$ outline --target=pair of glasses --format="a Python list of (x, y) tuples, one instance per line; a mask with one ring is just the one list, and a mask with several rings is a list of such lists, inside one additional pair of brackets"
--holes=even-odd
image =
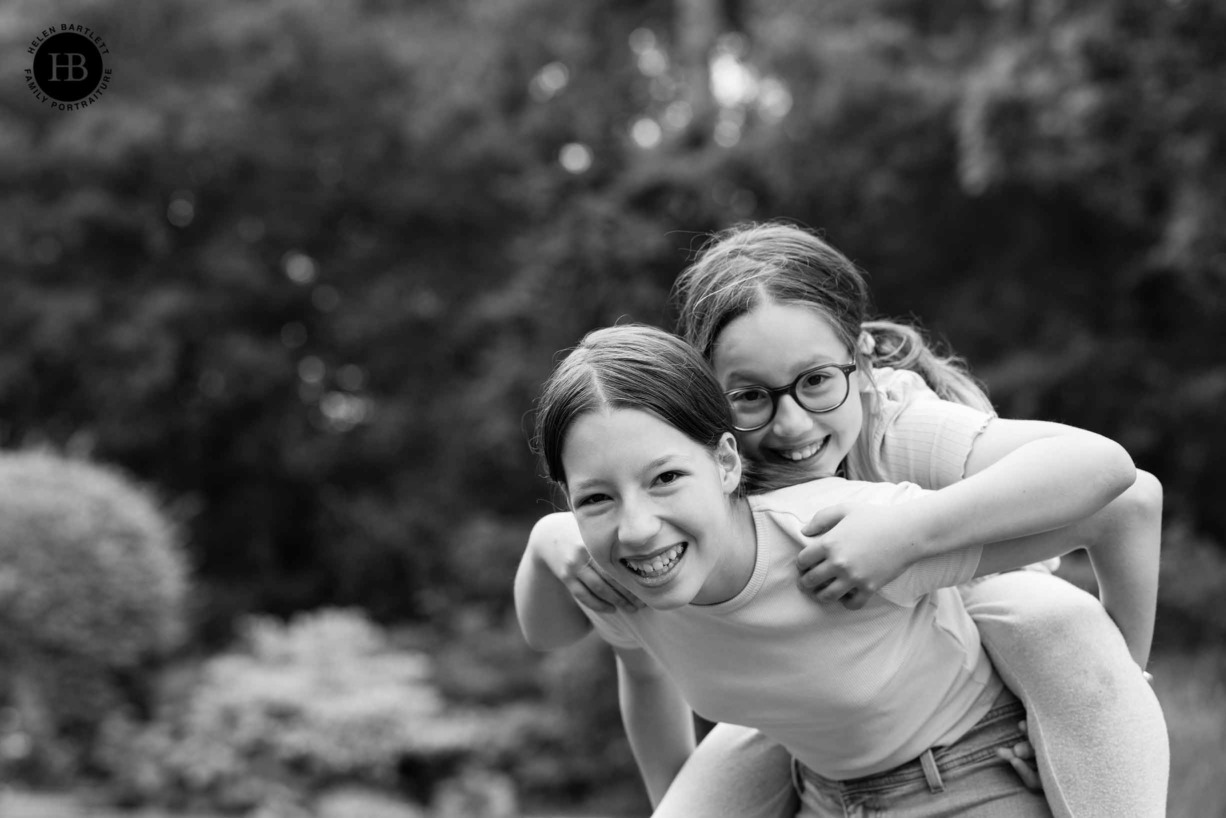
[(846, 400), (850, 391), (849, 375), (857, 369), (855, 362), (846, 364), (824, 364), (801, 372), (790, 385), (776, 388), (761, 386), (742, 387), (725, 392), (732, 412), (734, 429), (743, 432), (756, 431), (768, 425), (776, 415), (780, 395), (790, 395), (797, 404), (810, 413), (825, 413), (839, 408)]

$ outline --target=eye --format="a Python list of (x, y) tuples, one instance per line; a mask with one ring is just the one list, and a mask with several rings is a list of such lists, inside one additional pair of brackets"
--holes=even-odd
[(747, 388), (733, 393), (729, 395), (729, 399), (734, 405), (747, 406), (753, 406), (767, 400), (767, 394), (765, 390), (760, 388)]
[(681, 472), (677, 471), (664, 471), (655, 478), (655, 484), (667, 486), (674, 483), (683, 476)]
[(578, 500), (575, 507), (583, 507), (596, 505), (609, 500), (610, 499), (608, 495), (597, 493), (586, 495)]
[(806, 388), (816, 388), (821, 386), (829, 379), (829, 375), (823, 371), (815, 371), (806, 375), (802, 381), (802, 386)]

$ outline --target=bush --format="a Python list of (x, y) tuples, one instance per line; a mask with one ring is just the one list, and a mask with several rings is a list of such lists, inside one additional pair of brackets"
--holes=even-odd
[(547, 705), (559, 724), (553, 732), (537, 731), (523, 745), (526, 749), (516, 769), (516, 778), (525, 794), (544, 799), (562, 798), (579, 803), (598, 798), (602, 811), (638, 813), (650, 810), (622, 724), (618, 702), (616, 668), (611, 648), (597, 637), (590, 635), (575, 646), (549, 654), (543, 663), (542, 672)]
[(109, 467), (31, 450), (0, 455), (0, 680), (8, 682), (4, 694), (19, 714), (11, 732), (26, 736), (30, 748), (28, 769), (46, 775), (67, 775), (75, 771), (105, 713), (131, 702), (121, 682), (138, 680), (148, 672), (147, 661), (175, 647), (183, 633), (187, 573), (174, 528), (149, 493)]
[[(1226, 550), (1217, 542), (1196, 532), (1186, 520), (1177, 517), (1163, 526), (1156, 624), (1154, 642), (1155, 650), (1168, 651), (1194, 649), (1201, 645), (1219, 645), (1226, 636), (1226, 610), (1220, 603), (1226, 592)], [(1062, 558), (1059, 575), (1091, 593), (1098, 594), (1097, 582), (1085, 552), (1075, 552)]]
[(490, 766), (497, 751), (497, 717), (485, 712), (448, 707), (432, 681), (432, 660), (424, 653), (393, 648), (384, 632), (358, 612), (334, 609), (304, 614), (285, 624), (269, 618), (251, 618), (242, 628), (242, 641), (234, 650), (206, 661), (181, 700), (166, 700), (155, 723), (141, 726), (121, 719), (111, 723), (102, 757), (120, 794), (131, 803), (236, 811), (267, 810), (273, 804), (310, 804), (319, 794), (353, 784), (385, 791), (410, 790), (420, 801), (430, 800), (438, 783)]
[(542, 656), (527, 646), (513, 613), (500, 616), (474, 605), (455, 609), (450, 612), (448, 626), (431, 650), (436, 666), (435, 678), (441, 692), (448, 700), (484, 706), (495, 706), (528, 699), (540, 699), (544, 693), (540, 667)]
[(594, 635), (566, 649), (542, 655), (527, 647), (513, 613), (502, 617), (476, 605), (452, 611), (447, 632), (431, 653), (436, 663), (435, 682), (446, 699), (483, 707), (490, 715), (486, 730), (485, 761), (510, 775), (519, 787), (519, 795), (529, 804), (579, 803), (599, 798), (601, 812), (639, 812), (648, 808), (621, 720), (612, 650)]
[(1191, 648), (1205, 644), (1220, 644), (1226, 637), (1226, 609), (1220, 604), (1226, 592), (1226, 552), (1219, 543), (1198, 534), (1186, 522), (1177, 520), (1167, 526), (1163, 533), (1158, 616), (1155, 644), (1167, 648)]

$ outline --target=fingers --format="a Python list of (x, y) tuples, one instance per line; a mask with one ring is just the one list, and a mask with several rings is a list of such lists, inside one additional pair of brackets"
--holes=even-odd
[(830, 578), (826, 572), (815, 569), (801, 576), (798, 581), (802, 591), (813, 596), (816, 601), (824, 604), (839, 602), (850, 610), (858, 610), (864, 607), (873, 596), (873, 592), (858, 585), (852, 579), (844, 577)]
[(591, 561), (573, 569), (566, 587), (577, 601), (595, 611), (608, 613), (616, 608), (627, 611), (633, 611), (642, 607), (643, 603), (598, 569)]
[(590, 588), (577, 578), (568, 578), (564, 583), (566, 588), (578, 604), (600, 613), (609, 613), (616, 609), (615, 603), (606, 601), (593, 593)]
[(814, 598), (819, 602), (825, 604), (836, 602), (849, 595), (854, 595), (856, 591), (856, 586), (849, 580), (844, 578), (840, 578), (832, 581), (827, 584), (820, 590), (814, 594)]
[(874, 594), (862, 588), (855, 588), (840, 600), (841, 604), (846, 608), (850, 610), (858, 610), (864, 607)]
[(796, 560), (799, 570), (803, 573), (820, 565), (826, 561), (828, 557), (828, 550), (823, 544), (814, 542), (805, 545), (798, 554)]
[(839, 578), (836, 568), (828, 562), (824, 561), (814, 566), (806, 568), (801, 566), (798, 581), (802, 589), (808, 593), (812, 593), (823, 588), (835, 580)]
[(1015, 757), (1009, 760), (1010, 765), (1022, 780), (1025, 786), (1032, 791), (1041, 792), (1043, 788), (1037, 772), (1026, 762), (1019, 758)]
[(798, 581), (803, 592), (813, 595), (818, 602), (825, 603), (841, 601), (850, 609), (860, 609), (875, 595), (875, 587), (844, 566), (833, 560), (824, 559), (808, 569), (801, 567), (801, 574)]
[(816, 536), (824, 533), (832, 528), (846, 516), (849, 509), (840, 503), (821, 510), (814, 515), (801, 529), (802, 534), (808, 536)]
[(1007, 762), (1014, 770), (1027, 788), (1037, 792), (1042, 791), (1042, 784), (1037, 772), (1029, 762), (1034, 759), (1034, 749), (1027, 740), (1016, 744), (1011, 748), (998, 748), (996, 752), (999, 758)]
[(609, 574), (602, 569), (593, 561), (589, 561), (588, 566), (599, 578), (600, 583), (593, 583), (597, 588), (607, 589), (609, 593), (615, 594), (618, 599), (610, 601), (625, 603), (631, 611), (645, 607), (645, 603)]

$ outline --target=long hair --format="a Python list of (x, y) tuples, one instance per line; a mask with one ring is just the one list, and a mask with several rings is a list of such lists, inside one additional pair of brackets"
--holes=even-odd
[(561, 455), (567, 432), (578, 418), (589, 412), (613, 409), (635, 409), (651, 413), (712, 452), (724, 434), (733, 430), (729, 406), (707, 362), (688, 344), (668, 332), (644, 325), (628, 324), (597, 330), (587, 334), (555, 369), (544, 386), (537, 405), (532, 448), (542, 459), (548, 478), (561, 485), (567, 483)]
[[(891, 321), (870, 320), (871, 295), (865, 275), (852, 261), (813, 232), (783, 222), (745, 223), (713, 235), (675, 282), (672, 297), (679, 313), (678, 331), (709, 361), (721, 332), (730, 322), (765, 302), (811, 308), (827, 320), (871, 384), (873, 367), (891, 367), (916, 371), (941, 398), (991, 412), (991, 404), (983, 388), (970, 376), (960, 358), (938, 354), (915, 327)], [(863, 429), (848, 458), (848, 474), (859, 479), (883, 480), (882, 472), (869, 447), (878, 413), (876, 397), (870, 391)]]

